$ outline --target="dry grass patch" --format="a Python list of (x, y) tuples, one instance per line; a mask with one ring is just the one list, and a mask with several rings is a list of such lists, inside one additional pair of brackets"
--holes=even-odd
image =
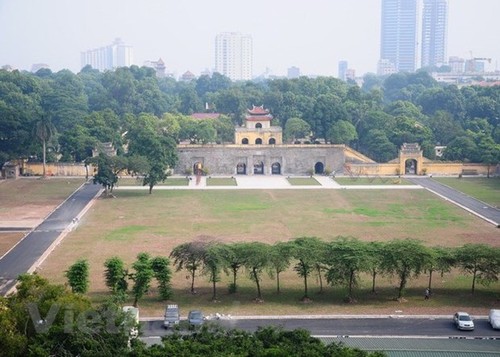
[[(148, 252), (155, 256), (159, 255), (168, 256), (175, 246), (202, 236), (210, 236), (222, 242), (253, 241), (272, 243), (302, 236), (316, 236), (329, 241), (340, 235), (353, 236), (366, 241), (385, 241), (397, 238), (417, 238), (430, 245), (458, 246), (467, 243), (485, 243), (498, 246), (498, 229), (483, 221), (423, 190), (199, 190), (159, 190), (150, 195), (146, 192), (121, 190), (116, 192), (116, 199), (100, 199), (91, 209), (75, 231), (71, 232), (42, 265), (41, 273), (55, 283), (65, 283), (64, 271), (79, 258), (90, 260), (91, 294), (97, 302), (108, 296), (103, 277), (103, 262), (116, 254), (130, 266), (139, 252)], [(291, 270), (283, 275), (283, 289), (290, 289), (291, 294), (273, 298), (275, 282), (266, 276), (263, 285), (266, 312), (283, 311), (290, 313), (308, 312), (325, 313), (361, 312), (365, 308), (374, 313), (395, 309), (395, 304), (388, 302), (396, 293), (387, 286), (396, 286), (393, 281), (386, 281), (387, 293), (374, 300), (363, 298), (363, 303), (343, 305), (342, 292), (328, 287), (323, 306), (319, 303), (324, 297), (313, 297), (315, 302), (308, 307), (297, 302), (302, 292), (301, 282)], [(185, 306), (202, 307), (209, 312), (214, 311), (236, 314), (247, 314), (265, 309), (250, 302), (255, 296), (253, 283), (241, 272), (242, 295), (237, 297), (226, 295), (229, 277), (220, 282), (221, 294), (220, 304), (208, 302), (211, 296), (210, 285), (205, 276), (198, 279), (198, 293), (195, 297), (188, 293), (189, 282), (185, 272), (174, 273), (173, 285), (177, 302)], [(148, 313), (159, 315), (163, 306), (153, 291), (140, 305)], [(423, 297), (423, 288), (419, 286), (416, 301)], [(411, 302), (405, 306), (415, 308), (420, 304)], [(496, 288), (490, 287), (485, 294), (489, 294)]]
[(0, 223), (9, 221), (18, 222), (26, 222), (28, 226), (38, 223), (80, 186), (84, 182), (84, 178), (59, 178), (51, 177), (46, 179), (36, 178), (21, 178), (14, 180), (5, 180), (0, 185), (0, 195), (2, 203), (0, 207)]
[(25, 236), (25, 233), (19, 232), (0, 232), (0, 257), (1, 257), (6, 253)]

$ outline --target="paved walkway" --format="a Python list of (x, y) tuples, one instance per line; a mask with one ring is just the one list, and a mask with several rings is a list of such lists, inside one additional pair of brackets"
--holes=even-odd
[[(406, 189), (423, 189), (418, 185), (340, 185), (330, 177), (326, 176), (312, 176), (320, 184), (316, 185), (293, 185), (289, 183), (287, 176), (275, 175), (252, 175), (250, 176), (233, 176), (237, 182), (237, 186), (213, 186), (207, 185), (207, 176), (200, 177), (198, 183), (196, 177), (192, 176), (187, 186), (171, 186), (157, 185), (152, 190), (175, 190), (198, 189), (223, 190), (242, 189), (358, 189)], [(119, 186), (114, 190), (143, 190), (148, 189), (148, 186)], [(302, 175), (300, 178), (304, 178)]]
[(500, 228), (500, 209), (494, 207), (486, 203), (465, 194), (428, 177), (415, 177), (407, 179), (410, 181), (425, 188), (431, 192), (469, 212), (494, 225)]

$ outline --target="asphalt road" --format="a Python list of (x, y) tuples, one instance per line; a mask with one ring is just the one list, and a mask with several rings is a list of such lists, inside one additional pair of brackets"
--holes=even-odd
[(419, 177), (417, 178), (405, 178), (409, 181), (419, 185), (441, 196), (446, 200), (458, 205), (481, 218), (485, 219), (500, 228), (500, 210), (494, 207), (454, 189), (448, 186), (442, 184), (428, 177)]
[(0, 295), (5, 296), (15, 284), (17, 278), (20, 274), (25, 273), (35, 264), (51, 245), (64, 231), (69, 226), (75, 223), (75, 221), (87, 204), (94, 198), (101, 188), (101, 185), (96, 185), (89, 183), (83, 185), (50, 214), (42, 223), (29, 233), (14, 247), (0, 259)]
[[(500, 340), (500, 330), (493, 330), (486, 319), (474, 319), (475, 331), (458, 331), (450, 318), (410, 318), (406, 317), (386, 318), (336, 318), (302, 319), (298, 318), (290, 319), (250, 319), (212, 320), (205, 322), (216, 324), (226, 328), (235, 328), (251, 332), (256, 330), (260, 326), (280, 326), (288, 330), (303, 328), (309, 331), (312, 335), (319, 336), (394, 336), (445, 337), (491, 338)], [(163, 328), (161, 320), (141, 321), (143, 337), (162, 336), (172, 332)]]

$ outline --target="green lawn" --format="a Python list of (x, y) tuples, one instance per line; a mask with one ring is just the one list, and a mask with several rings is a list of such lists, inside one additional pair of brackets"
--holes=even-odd
[(338, 184), (343, 185), (412, 185), (414, 184), (402, 178), (392, 177), (335, 177), (334, 179)]
[(288, 182), (293, 186), (313, 186), (320, 185), (320, 184), (315, 178), (311, 177), (306, 177), (290, 178), (291, 177), (287, 178)]
[(484, 178), (485, 177), (469, 178), (436, 177), (434, 177), (435, 180), (458, 190), (500, 209), (500, 177)]
[(216, 178), (208, 177), (206, 181), (206, 185), (209, 186), (237, 186), (237, 182), (235, 178)]
[[(157, 186), (188, 186), (189, 182), (190, 181), (186, 178), (180, 178), (176, 177), (174, 178), (168, 177), (164, 182), (160, 182)], [(124, 178), (120, 178), (118, 182), (118, 186), (142, 186), (142, 178), (134, 178), (126, 177)]]
[[(168, 256), (175, 246), (194, 239), (215, 240), (226, 243), (238, 241), (260, 241), (270, 244), (302, 236), (316, 236), (327, 241), (340, 236), (353, 236), (365, 241), (416, 238), (428, 245), (457, 246), (472, 242), (498, 245), (498, 229), (424, 190), (158, 190), (149, 195), (147, 191), (117, 190), (114, 199), (99, 199), (83, 219), (78, 227), (67, 236), (42, 265), (40, 273), (56, 283), (65, 283), (64, 271), (78, 259), (89, 259), (91, 277), (90, 296), (97, 302), (109, 297), (103, 280), (103, 262), (113, 256), (119, 256), (130, 266), (139, 252)], [(500, 286), (480, 287), (474, 297), (469, 294), (470, 278), (458, 272), (435, 278), (435, 297), (425, 305), (423, 298), (426, 277), (410, 281), (405, 305), (391, 300), (395, 293), (396, 279), (382, 276), (378, 281), (379, 291), (375, 296), (369, 292), (370, 277), (362, 276), (355, 305), (341, 302), (346, 293), (340, 286), (326, 287), (324, 294), (318, 294), (318, 279), (313, 275), (309, 281), (313, 303), (305, 304), (298, 301), (302, 295), (302, 281), (290, 267), (281, 277), (283, 295), (275, 294), (276, 281), (265, 272), (261, 278), (265, 304), (254, 303), (255, 286), (243, 269), (238, 273), (241, 290), (237, 295), (228, 295), (227, 288), (231, 278), (223, 274), (218, 286), (220, 290), (219, 302), (211, 303), (211, 285), (206, 276), (200, 275), (196, 278), (197, 295), (190, 295), (186, 271), (175, 272), (173, 276), (174, 299), (184, 310), (197, 307), (208, 313), (253, 314), (285, 314), (392, 313), (396, 310), (402, 310), (406, 313), (418, 313), (424, 308), (426, 313), (441, 313), (461, 307), (483, 312), (494, 303)], [(140, 302), (142, 316), (160, 316), (166, 302), (158, 301), (154, 290)]]

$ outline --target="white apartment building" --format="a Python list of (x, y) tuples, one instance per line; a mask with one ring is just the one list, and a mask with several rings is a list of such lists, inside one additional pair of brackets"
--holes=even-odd
[(252, 68), (253, 64), (252, 51), (252, 39), (250, 35), (232, 32), (227, 32), (225, 33), (221, 33), (216, 36), (215, 47), (215, 71), (228, 77), (233, 81), (244, 80), (252, 80)]
[(88, 50), (84, 52), (81, 52), (81, 66), (82, 68), (90, 64), (94, 69), (98, 69), (99, 71), (112, 70), (121, 67), (130, 67), (133, 63), (133, 50), (132, 46), (125, 44), (119, 37), (110, 45), (95, 49)]

